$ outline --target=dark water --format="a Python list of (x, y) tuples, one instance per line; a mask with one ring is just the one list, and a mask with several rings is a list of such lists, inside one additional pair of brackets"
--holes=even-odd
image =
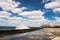
[(29, 32), (21, 34), (8, 35), (6, 36), (0, 37), (0, 40), (52, 40), (47, 38), (46, 39), (46, 34), (47, 34), (46, 30), (45, 30), (41, 29), (43, 30), (32, 31), (34, 32)]

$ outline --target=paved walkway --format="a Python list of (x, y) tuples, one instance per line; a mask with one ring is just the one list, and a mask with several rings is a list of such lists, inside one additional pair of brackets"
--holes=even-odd
[(54, 37), (56, 38), (52, 39), (53, 40), (60, 40), (60, 37)]
[(38, 30), (31, 32), (24, 33), (22, 34), (18, 34), (10, 35), (2, 37), (0, 37), (0, 40), (45, 40), (46, 38), (45, 39), (46, 31), (45, 29), (44, 29), (40, 29), (42, 30)]
[(38, 30), (31, 32), (24, 33), (22, 34), (18, 34), (10, 35), (2, 37), (0, 37), (0, 40), (60, 40), (60, 37), (58, 37), (54, 36), (51, 32), (45, 29), (40, 29), (42, 30)]

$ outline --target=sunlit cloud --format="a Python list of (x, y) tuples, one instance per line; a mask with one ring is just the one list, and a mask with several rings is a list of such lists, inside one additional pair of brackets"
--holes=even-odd
[[(45, 18), (44, 14), (46, 14), (45, 11), (42, 11), (42, 10), (31, 10), (31, 11), (23, 11), (30, 8), (24, 6), (23, 7), (18, 7), (21, 6), (22, 4), (21, 2), (17, 2), (13, 0), (0, 0), (0, 6), (2, 8), (2, 11), (0, 11), (0, 18), (1, 20), (0, 21), (3, 20), (3, 22), (0, 23), (1, 24), (1, 23), (4, 23), (4, 25), (7, 25), (8, 24), (8, 25), (15, 25), (16, 26), (19, 25), (18, 28), (20, 25), (25, 25), (23, 26), (24, 27), (24, 26), (39, 26), (44, 24), (49, 24), (52, 23), (52, 21), (47, 19), (47, 18)], [(55, 1), (49, 2), (49, 3), (46, 3), (44, 7), (45, 9), (52, 9), (54, 13), (59, 12), (60, 13), (60, 3), (59, 0), (54, 0)], [(60, 19), (59, 18), (55, 18), (57, 22), (58, 21), (59, 22)], [(43, 2), (48, 2), (49, 0), (47, 0), (45, 1), (45, 0), (43, 0)], [(11, 15), (15, 15), (12, 18)], [(10, 12), (12, 12), (11, 14)], [(53, 23), (56, 22), (55, 21)], [(4, 18), (4, 19), (1, 18)], [(52, 4), (54, 4), (52, 5)], [(23, 16), (21, 17), (21, 16)], [(25, 17), (23, 18), (23, 17)], [(6, 22), (8, 22), (6, 23)], [(10, 12), (9, 11), (10, 11)], [(17, 15), (17, 16), (16, 16)], [(28, 19), (27, 19), (28, 18)], [(4, 22), (5, 22), (5, 23)], [(22, 24), (21, 24), (22, 23)]]
[(45, 8), (48, 9), (53, 9), (53, 12), (56, 13), (60, 13), (60, 0), (55, 0), (51, 2), (45, 4)]
[(27, 17), (33, 20), (39, 20), (44, 19), (44, 15), (43, 17), (44, 12), (37, 10), (34, 11), (26, 12), (21, 13), (20, 15)]
[(6, 17), (6, 18), (11, 16), (11, 14), (6, 11), (0, 11), (0, 17), (3, 18), (1, 17)]
[(60, 17), (55, 17), (55, 21), (57, 22), (60, 22)]

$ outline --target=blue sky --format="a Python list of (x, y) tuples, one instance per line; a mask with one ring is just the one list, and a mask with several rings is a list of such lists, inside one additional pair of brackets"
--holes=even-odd
[[(53, 0), (8, 0), (10, 1), (6, 0), (1, 0), (0, 3), (1, 1), (0, 6), (0, 26), (9, 26), (15, 25), (15, 26), (23, 24), (23, 25), (29, 26), (38, 27), (42, 25), (43, 23), (46, 24), (60, 24), (60, 20), (59, 22), (60, 18), (60, 11), (59, 7), (60, 9), (59, 0), (51, 1)], [(53, 3), (53, 7), (52, 5)], [(2, 25), (2, 24), (3, 24), (4, 25)], [(30, 25), (28, 25), (28, 24), (29, 24)]]
[[(60, 16), (60, 14), (57, 14), (57, 15), (53, 13), (54, 12), (50, 9), (46, 9), (44, 8), (45, 2), (41, 2), (44, 0), (15, 0), (15, 1), (23, 3), (17, 7), (22, 7), (23, 6), (28, 8), (28, 9), (24, 11), (27, 11), (38, 10), (42, 10), (43, 11), (44, 10), (50, 10), (46, 12), (46, 11), (45, 12), (47, 13), (43, 15), (50, 20), (54, 20), (55, 19), (51, 17), (54, 16)], [(47, 1), (50, 2), (50, 1), (51, 0)]]

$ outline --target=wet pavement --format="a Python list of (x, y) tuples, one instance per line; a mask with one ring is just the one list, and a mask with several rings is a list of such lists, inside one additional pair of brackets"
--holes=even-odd
[(0, 37), (0, 40), (51, 40), (51, 39), (47, 37), (47, 30), (45, 29), (40, 29), (42, 30), (38, 30), (34, 31), (21, 34), (8, 35), (6, 36)]

